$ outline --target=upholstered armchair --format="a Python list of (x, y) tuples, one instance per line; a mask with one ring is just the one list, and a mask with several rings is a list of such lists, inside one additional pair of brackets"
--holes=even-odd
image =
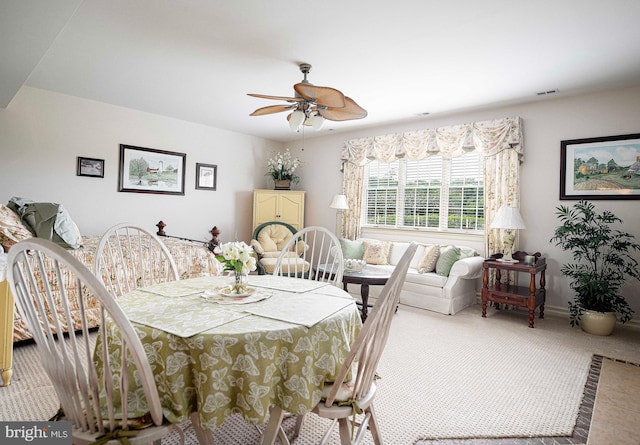
[[(257, 256), (257, 266), (258, 274), (262, 275), (267, 274), (272, 274), (279, 256), (282, 250), (289, 240), (298, 231), (292, 226), (283, 222), (272, 221), (261, 224), (254, 231), (250, 244), (253, 248)], [(296, 252), (292, 251), (288, 254), (292, 257), (299, 257), (304, 252)], [(307, 245), (299, 245), (298, 250), (305, 249)], [(300, 258), (301, 264), (306, 262)]]

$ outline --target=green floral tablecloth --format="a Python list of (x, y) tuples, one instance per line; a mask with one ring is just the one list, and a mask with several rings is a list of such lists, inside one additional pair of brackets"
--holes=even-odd
[[(218, 427), (232, 414), (241, 413), (248, 422), (258, 425), (266, 422), (272, 403), (291, 413), (308, 413), (320, 400), (324, 382), (334, 379), (361, 327), (360, 316), (354, 301), (347, 293), (333, 286), (289, 278), (251, 275), (248, 284), (255, 289), (251, 297), (257, 301), (213, 297), (215, 290), (227, 284), (224, 277), (203, 277), (136, 290), (122, 297), (119, 302), (132, 321), (142, 340), (155, 376), (165, 415), (170, 422), (186, 422), (190, 413), (198, 411), (201, 426), (210, 429)], [(141, 387), (133, 387), (128, 393), (128, 408), (135, 416), (148, 412)], [(119, 340), (112, 324), (107, 323), (112, 363), (119, 363)], [(114, 370), (114, 386), (119, 384), (119, 370)]]

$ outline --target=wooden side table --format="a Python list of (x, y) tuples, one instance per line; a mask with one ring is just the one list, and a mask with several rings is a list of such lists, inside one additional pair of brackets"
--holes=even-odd
[[(529, 327), (534, 329), (534, 315), (536, 307), (539, 307), (539, 318), (544, 319), (544, 306), (546, 294), (545, 285), (546, 258), (541, 257), (536, 257), (536, 262), (532, 265), (526, 265), (523, 260), (515, 263), (501, 262), (493, 258), (488, 259), (484, 261), (483, 266), (482, 311), (482, 317), (486, 317), (487, 302), (490, 301), (495, 303), (528, 308), (529, 314)], [(529, 287), (504, 284), (500, 283), (502, 270), (515, 272), (530, 273)], [(495, 269), (495, 279), (493, 283), (489, 283), (489, 269)], [(540, 273), (539, 287), (536, 287), (536, 275)]]

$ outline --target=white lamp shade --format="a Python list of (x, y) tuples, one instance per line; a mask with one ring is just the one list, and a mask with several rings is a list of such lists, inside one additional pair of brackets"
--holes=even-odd
[(491, 228), (498, 229), (526, 229), (526, 226), (517, 208), (507, 205), (503, 205), (505, 206), (500, 207), (497, 213), (490, 226)]
[(333, 209), (344, 210), (348, 209), (349, 207), (348, 206), (347, 199), (345, 195), (335, 195), (329, 207)]
[(319, 114), (315, 114), (310, 118), (311, 124), (314, 130), (320, 130), (324, 122), (324, 118)]
[(297, 131), (305, 119), (305, 113), (300, 110), (296, 110), (291, 113), (289, 121), (290, 128), (294, 131)]

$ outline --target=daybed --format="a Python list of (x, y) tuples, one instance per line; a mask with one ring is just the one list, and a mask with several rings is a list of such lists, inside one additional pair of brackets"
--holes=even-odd
[[(215, 258), (214, 254), (207, 248), (203, 242), (195, 242), (167, 237), (162, 237), (161, 241), (167, 246), (176, 264), (181, 279), (211, 275), (217, 275), (221, 273), (221, 265)], [(22, 224), (19, 216), (6, 206), (0, 204), (0, 244), (8, 251), (12, 245), (21, 240), (33, 236), (26, 226)], [(81, 247), (74, 249), (69, 249), (71, 253), (91, 270), (93, 270), (93, 262), (100, 236), (84, 236), (77, 239)], [(13, 341), (16, 342), (28, 339), (32, 337), (19, 313), (14, 310), (13, 335)], [(96, 308), (87, 308), (85, 312), (95, 326), (97, 326), (99, 317)], [(10, 320), (9, 314), (0, 313), (0, 320)], [(0, 334), (0, 342), (10, 342), (11, 338), (1, 338), (5, 336)], [(1, 312), (12, 309), (0, 304)], [(63, 330), (68, 332), (68, 327), (64, 325)], [(79, 310), (79, 308), (72, 308), (72, 310)], [(73, 289), (73, 284), (68, 286)]]
[[(400, 297), (400, 303), (445, 314), (454, 314), (475, 302), (482, 275), (482, 266), (484, 259), (473, 249), (463, 246), (426, 244), (420, 244), (412, 260)], [(364, 238), (353, 241), (340, 240), (345, 258), (365, 259), (368, 267), (387, 269), (391, 273), (406, 250), (410, 243), (373, 240)], [(373, 286), (370, 295), (374, 298), (380, 291), (379, 287)]]

